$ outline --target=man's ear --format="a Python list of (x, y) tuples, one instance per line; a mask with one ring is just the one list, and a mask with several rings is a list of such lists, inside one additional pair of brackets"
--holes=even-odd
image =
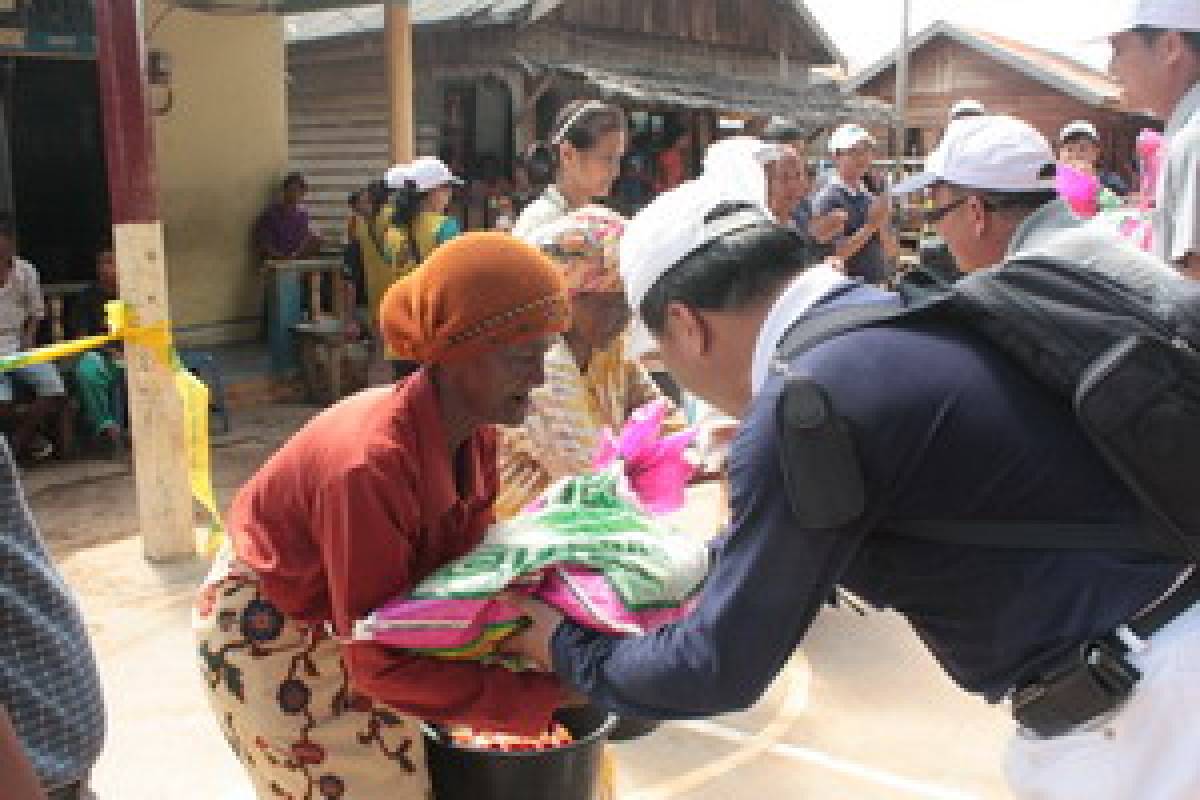
[(982, 239), (989, 231), (994, 221), (980, 198), (976, 196), (970, 196), (966, 202), (966, 212), (976, 238)]
[(692, 357), (700, 357), (708, 354), (711, 347), (711, 330), (703, 315), (695, 309), (682, 303), (672, 302), (666, 308), (664, 331), (686, 354)]

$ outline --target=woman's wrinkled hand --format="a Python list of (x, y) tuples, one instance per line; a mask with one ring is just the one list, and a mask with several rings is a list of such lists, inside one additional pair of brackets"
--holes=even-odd
[(565, 618), (562, 613), (540, 601), (521, 594), (507, 592), (505, 600), (519, 607), (530, 622), (522, 631), (498, 643), (497, 649), (502, 654), (521, 656), (534, 664), (543, 671), (553, 671), (553, 660), (550, 643), (558, 626)]

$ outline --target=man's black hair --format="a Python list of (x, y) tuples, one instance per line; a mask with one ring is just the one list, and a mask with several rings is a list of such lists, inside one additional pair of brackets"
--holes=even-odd
[[(1139, 34), (1147, 44), (1152, 44), (1165, 33), (1170, 29), (1142, 25), (1132, 28), (1134, 32)], [(1184, 41), (1192, 50), (1198, 56), (1200, 56), (1200, 31), (1177, 31)]]
[(12, 215), (7, 213), (0, 213), (0, 235), (10, 239), (15, 239), (15, 225)]
[[(651, 331), (660, 332), (664, 326), (667, 306), (673, 302), (708, 311), (742, 309), (769, 297), (802, 271), (821, 260), (820, 256), (799, 232), (777, 224), (762, 213), (762, 221), (718, 238), (686, 257), (658, 279), (642, 300), (639, 310), (642, 319)], [(705, 221), (710, 222), (754, 208), (746, 204), (726, 203), (717, 207)]]

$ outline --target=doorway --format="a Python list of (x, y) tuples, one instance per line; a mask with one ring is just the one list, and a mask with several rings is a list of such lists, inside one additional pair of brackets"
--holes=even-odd
[(29, 57), (8, 57), (0, 63), (0, 121), (0, 146), (7, 140), (7, 154), (0, 147), (0, 177), (8, 172), (9, 197), (0, 191), (0, 204), (6, 200), (15, 218), (19, 253), (38, 268), (43, 284), (92, 280), (95, 254), (110, 236), (110, 218), (97, 73), (91, 59), (56, 59)]

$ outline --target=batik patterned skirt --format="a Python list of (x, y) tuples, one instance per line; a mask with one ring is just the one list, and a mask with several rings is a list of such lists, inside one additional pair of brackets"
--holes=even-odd
[(226, 544), (200, 592), (192, 615), (201, 666), (220, 728), (251, 777), (259, 800), (336, 800), (428, 800), (432, 797), (419, 722), (352, 691), (338, 642), (321, 626), (302, 624), (285, 616), (261, 594), (258, 578), (234, 558)]

